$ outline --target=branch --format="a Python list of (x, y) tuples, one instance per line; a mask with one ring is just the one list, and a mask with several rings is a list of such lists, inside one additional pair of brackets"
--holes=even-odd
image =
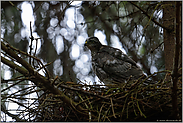
[[(2, 50), (4, 50), (7, 54), (16, 59), (18, 63), (20, 63), (23, 67), (21, 67), (17, 65), (13, 62), (3, 57), (1, 57), (3, 63), (16, 70), (22, 74), (27, 77), (30, 76), (34, 76), (29, 79), (37, 86), (44, 89), (45, 91), (48, 90), (52, 93), (56, 95), (59, 95), (60, 99), (77, 111), (81, 113), (82, 115), (87, 116), (88, 116), (88, 114), (87, 112), (83, 112), (84, 109), (82, 107), (78, 106), (76, 108), (77, 103), (76, 103), (71, 99), (62, 93), (59, 89), (54, 87), (51, 83), (50, 80), (46, 79), (47, 78), (43, 76), (33, 69), (34, 68), (23, 59), (16, 54), (12, 49), (8, 48), (9, 46), (9, 44), (4, 45), (6, 44), (3, 42), (1, 42), (1, 46)], [(26, 68), (23, 68), (24, 66)]]
[(6, 44), (3, 42), (1, 42), (1, 46), (2, 50), (4, 50), (7, 54), (16, 59), (18, 63), (19, 63), (29, 71), (29, 74), (33, 74), (34, 72), (34, 71), (33, 67), (29, 65), (26, 61), (17, 55), (13, 50), (9, 48), (9, 44), (4, 45)]
[(130, 3), (136, 7), (144, 13), (142, 14), (144, 14), (156, 24), (164, 29), (168, 30), (168, 31), (172, 30), (168, 28), (158, 22), (153, 18), (150, 17), (152, 16), (149, 16), (147, 12), (146, 12), (140, 7), (133, 2), (128, 1), (130, 2), (128, 3)]
[(5, 105), (4, 107), (1, 103), (1, 111), (8, 115), (9, 116), (13, 118), (11, 119), (14, 119), (19, 122), (26, 122), (26, 120), (21, 120), (23, 119), (19, 118), (19, 116), (11, 113), (6, 110)]
[(162, 42), (156, 47), (149, 52), (152, 53), (164, 43), (164, 41)]
[[(29, 72), (24, 68), (17, 65), (11, 61), (10, 61), (7, 59), (1, 56), (1, 62), (2, 62), (7, 65), (13, 69), (14, 69), (20, 73), (27, 76)], [(2, 43), (2, 42), (1, 41), (1, 43)]]
[[(33, 66), (34, 64), (34, 60), (36, 60), (38, 64), (41, 64), (41, 68), (38, 70), (36, 71), (38, 71), (44, 68), (44, 69), (46, 73), (46, 75), (48, 78), (49, 80), (50, 76), (49, 73), (45, 66), (47, 66), (43, 64), (40, 59), (36, 58), (34, 54), (34, 56), (30, 55), (29, 54), (18, 49), (13, 47), (10, 45), (8, 45), (8, 48), (13, 49), (11, 50), (16, 51), (21, 54), (22, 54), (31, 58), (33, 58)], [(4, 39), (4, 38), (0, 38), (2, 39), (7, 42), (9, 42)], [(34, 39), (36, 40), (40, 39), (38, 38)]]
[[(32, 45), (34, 38), (32, 34), (32, 30), (31, 23), (30, 21), (30, 33), (31, 37), (30, 35), (31, 43), (29, 47), (30, 47), (29, 55), (31, 55), (31, 52), (33, 48), (32, 49)], [(31, 63), (31, 58), (30, 56), (29, 63), (30, 65)]]

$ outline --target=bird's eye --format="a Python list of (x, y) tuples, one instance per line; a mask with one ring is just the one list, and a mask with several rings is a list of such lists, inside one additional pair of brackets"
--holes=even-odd
[(95, 40), (92, 40), (88, 41), (88, 43), (93, 43), (94, 41)]

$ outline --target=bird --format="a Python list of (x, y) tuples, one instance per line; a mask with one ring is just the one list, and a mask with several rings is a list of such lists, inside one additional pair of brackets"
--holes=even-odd
[(119, 49), (110, 46), (104, 45), (103, 46), (97, 37), (90, 37), (86, 39), (84, 46), (88, 47), (89, 48), (91, 52), (92, 62), (92, 67), (94, 71), (94, 72), (100, 80), (101, 81), (106, 85), (107, 84), (118, 84), (125, 83), (130, 80), (138, 80), (140, 77), (145, 78), (145, 76), (143, 72), (134, 60), (129, 57)]

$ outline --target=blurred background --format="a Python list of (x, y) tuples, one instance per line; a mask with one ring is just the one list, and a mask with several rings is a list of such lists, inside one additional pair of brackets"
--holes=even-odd
[[(30, 38), (30, 20), (33, 31), (33, 38), (40, 38), (37, 43), (33, 40), (33, 54), (35, 51), (36, 44), (37, 46), (36, 56), (45, 64), (52, 62), (47, 68), (53, 77), (56, 75), (61, 76), (66, 81), (72, 81), (77, 82), (77, 79), (88, 82), (93, 82), (98, 80), (95, 76), (91, 68), (91, 60), (90, 51), (84, 47), (84, 43), (87, 37), (94, 36), (98, 37), (102, 44), (108, 45), (120, 49), (134, 59), (147, 75), (149, 75), (160, 70), (164, 70), (163, 45), (155, 49), (157, 46), (163, 42), (163, 29), (155, 24), (151, 21), (135, 7), (130, 2), (115, 2), (117, 1), (105, 2), (90, 1), (84, 2), (80, 1), (68, 2), (58, 2), (54, 1), (50, 2), (30, 2), (13, 2), (12, 5), (8, 2), (2, 2), (1, 15), (1, 37), (7, 40), (13, 46), (25, 52), (29, 52)], [(159, 2), (136, 2), (141, 6), (158, 21), (162, 23), (162, 12), (161, 8), (152, 11)], [(8, 71), (4, 67), (6, 66), (0, 65), (5, 70), (3, 75), (3, 72), (1, 77), (10, 78), (14, 75), (16, 71)]]

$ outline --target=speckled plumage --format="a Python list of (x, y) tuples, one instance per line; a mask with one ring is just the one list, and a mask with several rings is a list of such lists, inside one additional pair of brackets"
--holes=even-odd
[(92, 65), (93, 69), (100, 80), (106, 84), (117, 83), (123, 83), (130, 78), (132, 80), (138, 79), (139, 78), (144, 75), (142, 71), (137, 65), (135, 61), (130, 58), (120, 50), (119, 49), (104, 45), (101, 44), (97, 37), (91, 37), (86, 40), (85, 45), (86, 46), (91, 50), (92, 61)]

